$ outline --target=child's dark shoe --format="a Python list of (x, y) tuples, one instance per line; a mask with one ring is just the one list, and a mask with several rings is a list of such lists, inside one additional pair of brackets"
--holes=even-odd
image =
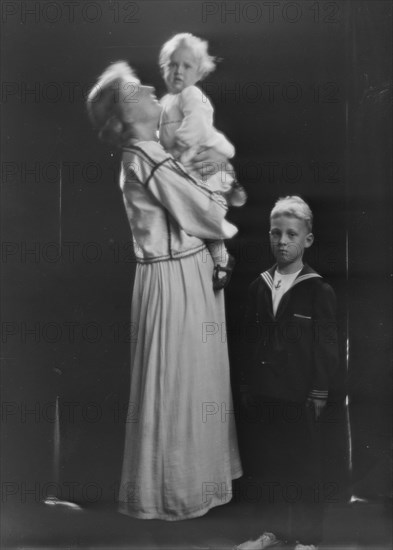
[(225, 266), (223, 266), (220, 264), (215, 265), (213, 273), (213, 290), (220, 290), (224, 288), (229, 284), (234, 267), (235, 263), (235, 258), (228, 253), (228, 260)]

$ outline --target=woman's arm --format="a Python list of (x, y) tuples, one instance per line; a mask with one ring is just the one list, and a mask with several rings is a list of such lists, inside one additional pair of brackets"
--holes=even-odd
[(199, 173), (201, 178), (205, 180), (209, 177), (220, 171), (232, 173), (235, 179), (235, 173), (233, 167), (225, 155), (213, 148), (209, 147), (201, 146), (196, 154), (190, 163), (193, 170)]
[(166, 209), (173, 217), (184, 231), (189, 234), (204, 239), (225, 239), (233, 237), (237, 232), (237, 228), (224, 219), (227, 211), (225, 202), (218, 194), (211, 191), (203, 182), (192, 177), (184, 169), (182, 165), (178, 163), (157, 144), (149, 145), (149, 150), (137, 147), (133, 148), (134, 154), (130, 155), (129, 163), (124, 157), (126, 170), (132, 180), (138, 179)]
[(202, 239), (224, 239), (233, 237), (237, 232), (237, 228), (225, 220), (227, 208), (218, 195), (212, 192), (201, 182), (188, 175), (176, 161), (171, 160), (159, 166), (148, 183), (148, 188), (159, 201), (171, 214), (186, 233), (193, 235)]

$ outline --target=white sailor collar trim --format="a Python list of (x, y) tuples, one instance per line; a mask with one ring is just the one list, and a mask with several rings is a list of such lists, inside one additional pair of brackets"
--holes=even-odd
[[(309, 266), (305, 264), (302, 270), (295, 279), (292, 284), (290, 288), (292, 288), (297, 284), (309, 279), (316, 278), (322, 278), (322, 276), (312, 270)], [(270, 290), (274, 289), (273, 288), (273, 278), (274, 272), (276, 268), (276, 264), (273, 267), (266, 271), (260, 274), (263, 280)]]

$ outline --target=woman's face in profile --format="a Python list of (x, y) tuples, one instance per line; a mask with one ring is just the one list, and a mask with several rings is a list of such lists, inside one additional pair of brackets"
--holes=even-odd
[(129, 123), (142, 122), (159, 121), (162, 108), (157, 99), (154, 88), (150, 86), (145, 86), (130, 80), (130, 82), (125, 82), (121, 89), (120, 100), (122, 108), (124, 121)]

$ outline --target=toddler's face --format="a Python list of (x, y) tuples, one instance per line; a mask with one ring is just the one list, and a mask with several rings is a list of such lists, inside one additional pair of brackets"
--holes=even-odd
[(164, 78), (170, 93), (179, 93), (187, 87), (195, 84), (200, 79), (200, 75), (198, 63), (194, 56), (193, 52), (188, 48), (184, 47), (180, 47), (173, 52), (173, 53), (168, 64), (164, 70)]
[(283, 215), (280, 215), (271, 219), (270, 238), (270, 242), (273, 254), (277, 261), (278, 267), (284, 267), (301, 261), (305, 248), (310, 247), (313, 242), (313, 235), (308, 230), (304, 221), (295, 217)]

